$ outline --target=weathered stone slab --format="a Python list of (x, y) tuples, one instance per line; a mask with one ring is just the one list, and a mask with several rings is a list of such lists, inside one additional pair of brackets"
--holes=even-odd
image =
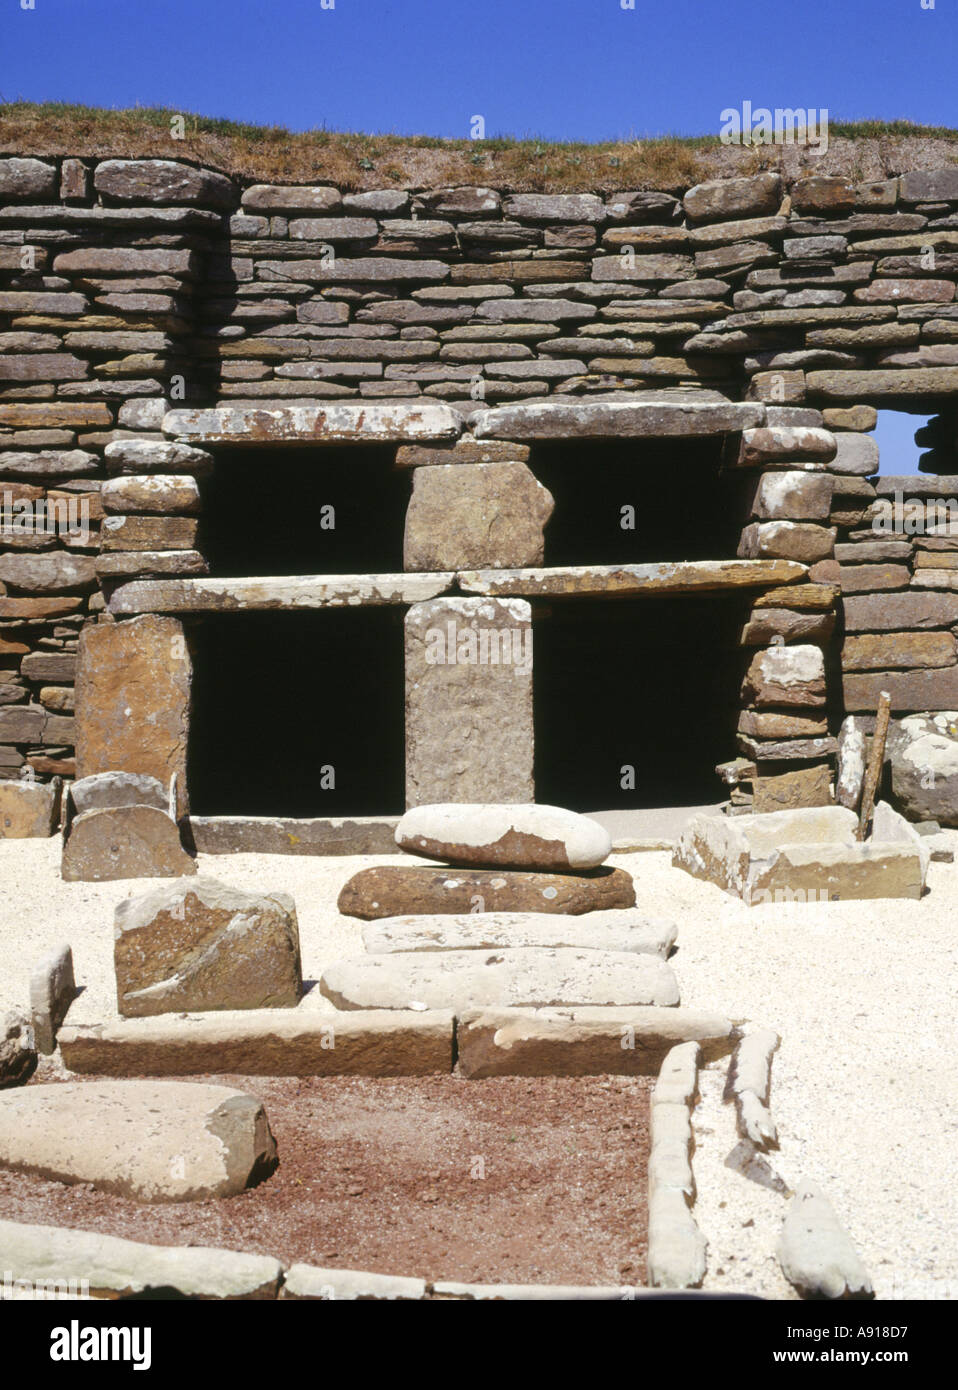
[(199, 510), (201, 502), (199, 488), (194, 478), (187, 475), (165, 474), (128, 475), (111, 478), (104, 483), (100, 491), (100, 498), (104, 510), (111, 513), (145, 513), (149, 514), (194, 513)]
[(426, 1282), (421, 1279), (350, 1270), (322, 1268), (301, 1264), (294, 1264), (287, 1269), (279, 1297), (280, 1301), (293, 1300), (356, 1301), (406, 1301), (424, 1300), (426, 1293)]
[(121, 1076), (223, 1074), (298, 1076), (315, 1075), (354, 1075), (387, 1076), (444, 1074), (452, 1071), (454, 1015), (450, 1012), (352, 1011), (332, 1016), (302, 1008), (294, 1010), (267, 1010), (238, 1013), (208, 1013), (193, 1017), (159, 1017), (132, 1019), (104, 1025), (61, 1028), (59, 1040), (65, 1065), (75, 1073)]
[(955, 639), (951, 632), (899, 632), (846, 637), (842, 647), (842, 667), (847, 671), (887, 670), (898, 668), (935, 668), (953, 666), (958, 658)]
[(938, 714), (922, 713), (908, 716), (890, 730), (889, 743), (893, 797), (900, 808), (911, 820), (934, 820), (947, 827), (958, 827), (958, 711), (948, 710)]
[(606, 215), (603, 199), (593, 194), (526, 194), (511, 194), (502, 204), (502, 215), (533, 222), (601, 223)]
[(871, 399), (910, 399), (923, 396), (950, 396), (958, 392), (958, 367), (921, 368), (809, 371), (806, 377), (807, 390), (811, 396), (820, 396), (827, 400), (849, 401), (853, 402), (863, 397)]
[(34, 1288), (58, 1291), (88, 1284), (92, 1298), (124, 1298), (132, 1296), (167, 1298), (170, 1290), (188, 1300), (275, 1300), (284, 1270), (278, 1261), (270, 1257), (195, 1246), (155, 1246), (81, 1230), (0, 1220), (0, 1242), (5, 1268), (16, 1278), (29, 1280)]
[(914, 592), (883, 595), (850, 597), (844, 600), (843, 607), (846, 630), (850, 632), (871, 632), (903, 630), (923, 630), (947, 627), (958, 623), (958, 595)]
[(276, 1147), (262, 1102), (240, 1091), (217, 1085), (162, 1081), (113, 1081), (35, 1085), (0, 1099), (0, 1159), (7, 1167), (68, 1183), (89, 1183), (93, 1188), (149, 1203), (197, 1200), (234, 1195), (264, 1179), (276, 1167)]
[(526, 1010), (511, 1008), (464, 1010), (459, 1016), (457, 1032), (460, 1073), (474, 1079), (499, 1075), (592, 1075), (603, 1074), (656, 1075), (665, 1057), (674, 1045), (690, 1041), (700, 1043), (704, 1060), (715, 1060), (731, 1052), (735, 1031), (731, 1022), (720, 1015), (681, 1008), (649, 1007), (611, 1009), (590, 1007), (570, 1009)]
[(455, 439), (461, 431), (460, 417), (446, 405), (432, 402), (411, 404), (339, 404), (266, 408), (255, 406), (222, 407), (199, 410), (182, 409), (169, 412), (163, 419), (163, 432), (168, 435), (208, 443), (258, 444), (279, 441), (310, 443), (401, 443), (431, 440)]
[(836, 440), (830, 431), (815, 427), (787, 426), (748, 428), (743, 433), (740, 448), (735, 463), (736, 467), (749, 468), (782, 461), (795, 462), (803, 460), (824, 464), (835, 456)]
[(825, 474), (796, 471), (770, 472), (762, 473), (758, 481), (752, 501), (751, 515), (758, 520), (828, 521), (831, 506), (834, 480)]
[(498, 407), (478, 414), (472, 424), (477, 439), (493, 438), (522, 440), (579, 438), (692, 437), (730, 433), (761, 425), (765, 418), (765, 407), (758, 403), (708, 402), (683, 402), (660, 397), (647, 400), (560, 403), (549, 402)]
[(94, 560), (89, 556), (57, 551), (46, 554), (5, 554), (0, 557), (0, 581), (28, 593), (39, 594), (58, 594), (70, 590), (87, 590), (94, 587), (96, 581)]
[(398, 468), (413, 468), (455, 464), (471, 465), (485, 463), (527, 462), (531, 452), (529, 446), (507, 441), (481, 441), (470, 435), (464, 435), (453, 443), (438, 445), (403, 445), (397, 449), (395, 463)]
[(453, 573), (426, 574), (336, 575), (317, 578), (282, 577), (259, 579), (199, 579), (135, 580), (117, 587), (110, 598), (109, 611), (115, 615), (189, 612), (291, 609), (295, 610), (392, 604), (415, 604), (434, 596), (451, 586)]
[(231, 180), (218, 173), (175, 161), (158, 159), (129, 160), (112, 159), (99, 161), (94, 174), (94, 185), (97, 191), (126, 203), (174, 203), (199, 204), (218, 209), (234, 207), (238, 199), (238, 190)]
[(61, 876), (66, 881), (108, 881), (131, 878), (175, 877), (196, 874), (196, 863), (182, 847), (177, 823), (165, 812), (149, 806), (132, 805), (91, 811), (77, 817), (72, 823), (64, 845), (61, 863)]
[(890, 696), (893, 712), (910, 713), (917, 710), (952, 710), (958, 707), (958, 665), (947, 668), (898, 672), (846, 673), (843, 677), (844, 700), (847, 711), (872, 713), (877, 709), (880, 693), (886, 690)]
[(396, 842), (404, 851), (462, 866), (544, 870), (558, 872), (587, 870), (600, 866), (611, 851), (611, 838), (606, 829), (588, 817), (557, 807), (540, 804), (483, 804), (451, 803), (421, 805), (405, 813), (396, 829)]
[(598, 1006), (641, 1005), (673, 1006), (679, 1003), (678, 987), (670, 967), (652, 955), (566, 948), (510, 948), (490, 952), (473, 950), (430, 953), (399, 953), (339, 961), (324, 968), (318, 987), (339, 1009), (390, 1008), (462, 1009), (503, 1006), (593, 1005)]
[(104, 456), (108, 469), (125, 473), (137, 474), (185, 472), (195, 474), (209, 469), (213, 462), (212, 456), (205, 451), (187, 445), (155, 440), (130, 439), (111, 442), (105, 447)]
[(785, 559), (808, 566), (832, 556), (837, 532), (835, 528), (808, 522), (778, 520), (751, 523), (743, 529), (738, 553), (748, 559)]
[(484, 802), (521, 802), (533, 800), (532, 631), (530, 606), (521, 600), (456, 598), (414, 604), (405, 617), (406, 759), (406, 806), (455, 801)]
[(843, 722), (839, 737), (835, 794), (837, 804), (857, 812), (861, 800), (865, 771), (866, 748), (864, 731), (854, 716), (847, 716)]
[(804, 1297), (835, 1299), (871, 1299), (874, 1295), (872, 1283), (851, 1240), (840, 1223), (831, 1205), (818, 1186), (807, 1179), (800, 1183), (788, 1208), (777, 1252), (783, 1273)]
[(33, 158), (11, 157), (0, 159), (0, 201), (6, 202), (33, 197), (53, 197), (56, 179), (55, 165)]
[(523, 912), (578, 915), (599, 910), (629, 908), (635, 905), (635, 891), (631, 876), (624, 869), (602, 869), (579, 875), (487, 870), (382, 866), (359, 871), (342, 887), (337, 903), (340, 913), (368, 920), (411, 914), (445, 914)]
[(32, 1023), (23, 1015), (16, 1011), (8, 1011), (0, 1015), (0, 1090), (25, 1085), (35, 1071), (37, 1064), (37, 1050)]
[(23, 782), (13, 780), (0, 782), (0, 838), (48, 838), (56, 832), (59, 823), (61, 788), (59, 780), (51, 783)]
[(554, 508), (554, 499), (523, 462), (494, 462), (464, 467), (457, 465), (416, 468), (413, 475), (413, 489), (406, 513), (404, 537), (404, 570), (409, 571), (442, 571), (485, 566), (512, 567), (541, 564), (544, 553), (544, 528)]
[(683, 202), (686, 213), (693, 221), (716, 221), (747, 217), (758, 217), (777, 213), (782, 199), (782, 183), (778, 174), (763, 173), (754, 177), (718, 180), (702, 183), (692, 188), (685, 194)]
[(254, 184), (243, 191), (242, 198), (243, 208), (270, 213), (288, 213), (317, 211), (330, 212), (339, 210), (342, 199), (338, 189), (332, 186)]
[(182, 810), (188, 809), (186, 764), (192, 667), (181, 624), (176, 619), (150, 615), (119, 623), (100, 623), (84, 628), (80, 635), (76, 698), (76, 747), (78, 779), (109, 770), (142, 773), (156, 778), (166, 787), (176, 772)]
[(753, 813), (758, 814), (809, 807), (826, 806), (831, 804), (831, 775), (827, 765), (820, 765), (799, 769), (772, 776), (756, 776), (753, 780)]
[(394, 836), (399, 817), (319, 817), (306, 819), (262, 817), (192, 817), (188, 823), (198, 853), (217, 854), (244, 853), (314, 855), (392, 854), (396, 851)]
[(799, 579), (806, 573), (806, 565), (789, 559), (760, 560), (744, 559), (725, 561), (700, 561), (627, 565), (595, 565), (507, 570), (465, 570), (458, 574), (459, 587), (465, 592), (499, 595), (551, 596), (593, 594), (653, 594), (663, 592), (687, 593), (701, 591), (777, 585)]
[(76, 993), (76, 987), (71, 946), (65, 943), (41, 960), (30, 976), (30, 1000), (33, 1029), (38, 1052), (49, 1055), (55, 1050), (57, 1032)]
[(298, 924), (293, 899), (284, 893), (251, 895), (202, 876), (185, 885), (173, 884), (119, 903), (115, 911), (114, 954), (118, 1010), (124, 1017), (212, 1010), (296, 1007), (302, 991)]
[(484, 913), (412, 915), (383, 919), (363, 929), (363, 943), (370, 954), (475, 950), (516, 947), (565, 947), (642, 953), (667, 958), (678, 933), (674, 925), (642, 916), (633, 911), (590, 912), (585, 918), (545, 913)]
[(751, 661), (743, 683), (743, 696), (759, 707), (798, 706), (814, 706), (823, 704), (825, 697), (825, 674), (823, 653), (819, 647), (812, 645), (789, 646), (777, 645), (757, 653)]
[(169, 791), (158, 778), (142, 774), (106, 771), (76, 780), (70, 785), (70, 796), (79, 815), (89, 811), (137, 805), (151, 806), (163, 812), (169, 811)]

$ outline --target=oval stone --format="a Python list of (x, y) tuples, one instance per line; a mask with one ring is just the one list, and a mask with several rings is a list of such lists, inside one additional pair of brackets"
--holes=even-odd
[(534, 804), (499, 804), (445, 803), (415, 807), (402, 816), (396, 830), (396, 843), (407, 852), (458, 865), (561, 871), (577, 871), (599, 867), (612, 850), (609, 833), (594, 820), (559, 807)]

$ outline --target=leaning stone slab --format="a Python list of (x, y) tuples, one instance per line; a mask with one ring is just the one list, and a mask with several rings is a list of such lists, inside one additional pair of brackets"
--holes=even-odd
[(321, 578), (207, 579), (139, 580), (120, 585), (112, 594), (109, 605), (110, 612), (119, 615), (188, 612), (215, 612), (261, 610), (310, 610), (314, 609), (415, 603), (435, 596), (452, 585), (453, 573), (325, 576)]
[(510, 948), (493, 951), (452, 951), (428, 954), (401, 953), (338, 961), (323, 969), (319, 990), (340, 1009), (466, 1009), (501, 1006), (534, 1007), (558, 1005), (626, 1006), (631, 1005), (675, 1006), (680, 1000), (674, 973), (666, 963), (651, 955), (566, 948)]
[(37, 1052), (33, 1028), (26, 1016), (12, 1010), (0, 1015), (0, 1090), (25, 1085), (35, 1071), (37, 1064)]
[(511, 1007), (465, 1010), (459, 1014), (457, 1037), (460, 1074), (475, 1079), (498, 1075), (580, 1075), (615, 1074), (657, 1076), (666, 1056), (676, 1045), (693, 1042), (700, 1046), (703, 1058), (710, 1062), (730, 1053), (736, 1034), (733, 1023), (723, 1016), (685, 1008), (652, 1006), (627, 1008), (582, 1007), (527, 1010)]
[(0, 782), (0, 838), (47, 838), (55, 833), (59, 822), (61, 794), (61, 782), (57, 779), (50, 783), (11, 781)]
[(426, 1296), (426, 1283), (421, 1279), (350, 1270), (322, 1268), (301, 1264), (294, 1264), (287, 1271), (279, 1296), (281, 1300), (368, 1301), (398, 1301), (421, 1300)]
[(30, 999), (33, 1028), (38, 1052), (48, 1055), (55, 1051), (57, 1030), (65, 1017), (76, 992), (72, 949), (65, 943), (41, 961), (33, 971), (30, 981)]
[(295, 1007), (302, 992), (298, 923), (293, 898), (283, 893), (255, 895), (237, 890), (208, 877), (196, 877), (187, 885), (172, 884), (120, 903), (115, 910), (114, 958), (118, 1009), (123, 1016), (141, 1016), (175, 1012)]
[(366, 951), (371, 954), (475, 950), (516, 947), (563, 947), (649, 954), (666, 960), (678, 934), (674, 924), (649, 919), (631, 910), (589, 913), (585, 918), (543, 913), (485, 913), (413, 915), (382, 919), (362, 929)]
[(322, 406), (290, 406), (271, 408), (248, 406), (172, 410), (163, 418), (163, 432), (169, 436), (208, 443), (259, 444), (265, 442), (290, 441), (308, 443), (404, 443), (425, 440), (455, 439), (461, 433), (461, 420), (457, 413), (444, 404), (430, 402), (411, 404), (338, 404)]
[(167, 813), (169, 805), (169, 792), (159, 779), (146, 774), (106, 771), (81, 778), (71, 784), (70, 795), (78, 815), (91, 811), (137, 805), (150, 806)]
[(170, 1076), (206, 1073), (295, 1076), (299, 1075), (412, 1076), (450, 1073), (453, 1066), (453, 1014), (449, 1012), (356, 1011), (331, 1016), (302, 1009), (283, 1011), (273, 1010), (131, 1019), (105, 1025), (61, 1028), (59, 1039), (64, 1064), (75, 1073), (117, 1076)]
[(121, 879), (172, 877), (197, 874), (196, 862), (183, 848), (177, 823), (165, 812), (150, 806), (135, 805), (87, 812), (74, 820), (63, 848), (60, 873), (64, 881), (111, 881)]
[(523, 404), (499, 407), (478, 413), (473, 422), (474, 435), (479, 439), (494, 438), (512, 440), (586, 438), (689, 437), (730, 433), (761, 425), (765, 419), (765, 407), (757, 403), (709, 402), (682, 402), (662, 397), (639, 401), (621, 401)]
[(406, 812), (396, 829), (395, 842), (405, 851), (456, 865), (558, 871), (580, 871), (599, 867), (611, 851), (611, 838), (605, 828), (586, 816), (557, 807), (541, 804), (516, 804), (450, 803), (421, 805)]
[(0, 1264), (15, 1277), (52, 1292), (87, 1285), (93, 1298), (161, 1297), (173, 1294), (193, 1300), (276, 1299), (283, 1270), (279, 1262), (270, 1257), (197, 1246), (155, 1246), (81, 1230), (0, 1220)]
[(851, 1240), (840, 1223), (831, 1205), (819, 1187), (809, 1180), (803, 1180), (799, 1185), (787, 1212), (777, 1253), (785, 1277), (805, 1298), (828, 1299), (868, 1299), (874, 1296), (873, 1285)]
[(625, 565), (595, 565), (546, 568), (465, 570), (458, 574), (459, 587), (466, 593), (535, 596), (684, 593), (788, 584), (801, 578), (808, 572), (805, 564), (788, 559), (742, 559), (726, 561), (702, 561)]
[(0, 1161), (7, 1167), (68, 1183), (90, 1183), (94, 1188), (149, 1203), (196, 1200), (233, 1195), (263, 1180), (276, 1166), (276, 1146), (261, 1102), (243, 1092), (217, 1085), (143, 1080), (34, 1085), (0, 1098)]
[(635, 905), (635, 891), (631, 875), (621, 869), (603, 869), (580, 875), (504, 871), (392, 866), (378, 866), (359, 871), (343, 886), (336, 904), (342, 914), (368, 920), (412, 914), (528, 912), (578, 915), (602, 909), (630, 908)]

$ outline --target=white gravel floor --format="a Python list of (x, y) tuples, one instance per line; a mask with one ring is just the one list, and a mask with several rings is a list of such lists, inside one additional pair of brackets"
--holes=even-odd
[[(932, 864), (925, 900), (749, 907), (671, 867), (667, 853), (652, 852), (614, 857), (635, 876), (638, 903), (652, 915), (672, 917), (680, 928), (674, 961), (685, 1005), (722, 1010), (735, 1020), (771, 1026), (783, 1036), (774, 1064), (771, 1102), (782, 1146), (767, 1158), (768, 1171), (790, 1188), (805, 1176), (819, 1180), (857, 1244), (882, 1298), (958, 1298), (958, 1076), (952, 1054), (958, 1027), (958, 865)], [(59, 880), (57, 840), (0, 841), (0, 1008), (26, 1006), (32, 965), (64, 939), (72, 943), (81, 993), (71, 1009), (70, 1022), (98, 1022), (116, 1017), (112, 975), (112, 915), (115, 904), (130, 893), (147, 891), (156, 881), (68, 885)], [(773, 1255), (787, 1198), (725, 1165), (737, 1143), (732, 1108), (720, 1104), (725, 1063), (703, 1073), (703, 1099), (696, 1112), (697, 1218), (710, 1243), (707, 1287), (746, 1290), (776, 1298), (791, 1297)], [(363, 866), (397, 861), (379, 857), (203, 856), (199, 870), (240, 888), (287, 890), (297, 902), (305, 976), (314, 981), (327, 961), (362, 952), (361, 923), (338, 914), (335, 900), (345, 880)], [(301, 1007), (331, 1009), (314, 988)]]

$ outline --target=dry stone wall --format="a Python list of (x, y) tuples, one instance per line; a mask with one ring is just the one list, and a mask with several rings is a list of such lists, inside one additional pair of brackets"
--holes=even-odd
[[(879, 689), (890, 689), (895, 712), (958, 707), (958, 590), (949, 509), (958, 491), (958, 167), (863, 184), (810, 176), (788, 186), (771, 172), (679, 190), (548, 195), (473, 188), (347, 192), (321, 183), (306, 187), (254, 186), (178, 160), (63, 159), (0, 158), (0, 778), (75, 772), (74, 682), (80, 629), (105, 619), (112, 592), (127, 587), (116, 615), (138, 612), (130, 580), (192, 581), (207, 573), (201, 534), (204, 480), (215, 465), (215, 443), (162, 430), (170, 408), (366, 405), (451, 406), (460, 424), (427, 428), (397, 451), (414, 484), (405, 538), (405, 569), (427, 572), (537, 565), (552, 498), (536, 481), (528, 443), (550, 437), (656, 434), (651, 410), (638, 427), (628, 401), (754, 402), (753, 423), (729, 420), (724, 468), (751, 479), (738, 556), (806, 565), (803, 581), (762, 589), (743, 632), (743, 704), (738, 751), (750, 760), (815, 765), (831, 755), (840, 714), (874, 709)], [(922, 479), (875, 478), (878, 453), (869, 437), (878, 404), (932, 413)], [(462, 555), (435, 519), (462, 511)], [(282, 437), (282, 427), (263, 415), (264, 438)], [(446, 575), (420, 599), (449, 588)], [(540, 403), (567, 406), (543, 418)]]

